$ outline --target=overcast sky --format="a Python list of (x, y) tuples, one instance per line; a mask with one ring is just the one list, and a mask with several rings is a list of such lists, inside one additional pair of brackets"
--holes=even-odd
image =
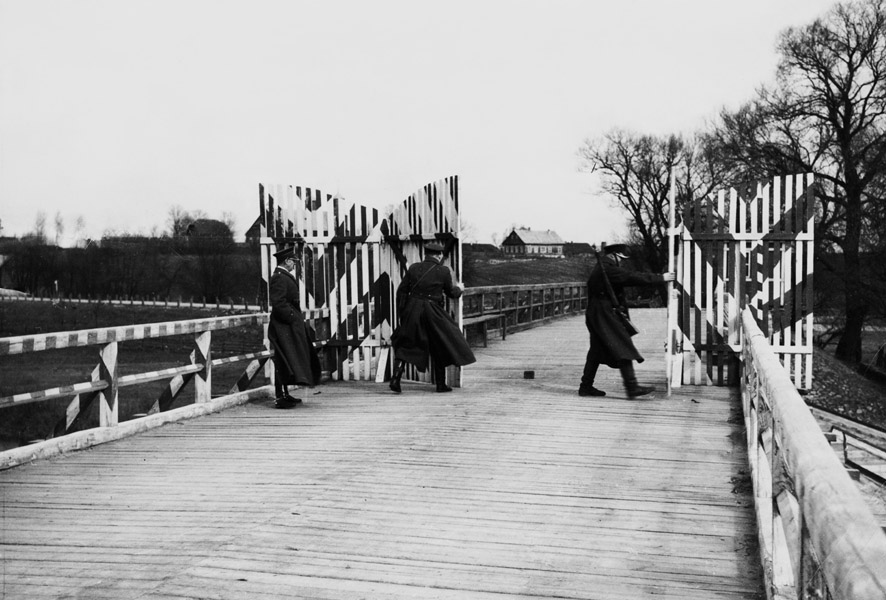
[(459, 174), (463, 217), (479, 241), (487, 242), (513, 224), (555, 230), (567, 241), (611, 241), (624, 233), (623, 219), (589, 174), (579, 172), (576, 153), (583, 141), (617, 127), (644, 133), (692, 133), (725, 106), (737, 107), (774, 76), (776, 35), (786, 27), (805, 25), (835, 4), (824, 0), (343, 0), (55, 0), (0, 0), (0, 222), (4, 236), (31, 232), (39, 210), (46, 214), (50, 238), (59, 212), (69, 239), (80, 216), (90, 238), (109, 230), (147, 233), (165, 230), (170, 206), (203, 211), (215, 219), (231, 212), (241, 236), (257, 215), (258, 183), (284, 183), (316, 188), (380, 210), (398, 203), (429, 181)]

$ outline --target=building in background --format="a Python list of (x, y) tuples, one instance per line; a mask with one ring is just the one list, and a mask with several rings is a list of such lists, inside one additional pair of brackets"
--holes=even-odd
[(531, 256), (564, 257), (564, 242), (556, 232), (549, 230), (532, 230), (528, 228), (513, 229), (501, 244), (502, 252), (508, 256)]

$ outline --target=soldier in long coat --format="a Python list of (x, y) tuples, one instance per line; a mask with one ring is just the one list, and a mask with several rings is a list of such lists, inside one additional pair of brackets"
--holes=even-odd
[(476, 359), (458, 325), (444, 308), (444, 297), (457, 298), (462, 295), (462, 288), (454, 284), (450, 269), (442, 264), (444, 247), (441, 242), (434, 241), (425, 245), (425, 257), (421, 262), (411, 265), (397, 290), (397, 300), (400, 322), (392, 337), (395, 360), (390, 389), (399, 394), (401, 390), (401, 378), (407, 362), (422, 371), (428, 370), (429, 362), (433, 365), (437, 393), (452, 391), (445, 381), (445, 367), (452, 365), (462, 366), (473, 363)]
[(641, 363), (644, 359), (634, 345), (629, 334), (613, 310), (613, 304), (604, 279), (603, 268), (617, 300), (626, 311), (624, 288), (634, 286), (651, 286), (674, 280), (674, 274), (639, 273), (624, 268), (619, 264), (630, 255), (629, 247), (624, 244), (614, 244), (604, 248), (604, 254), (595, 267), (588, 280), (588, 304), (585, 321), (590, 334), (590, 344), (579, 390), (579, 396), (605, 396), (605, 392), (593, 387), (597, 371), (601, 363), (620, 370), (628, 398), (634, 398), (654, 392), (654, 386), (642, 386), (638, 384), (634, 370), (633, 361)]
[(292, 408), (302, 400), (292, 397), (287, 389), (289, 385), (313, 386), (319, 382), (320, 374), (319, 358), (311, 340), (304, 316), (300, 309), (297, 279), (295, 273), (298, 263), (293, 246), (289, 246), (275, 253), (278, 265), (270, 278), (269, 291), (271, 312), (269, 324), (268, 338), (274, 351), (276, 408)]

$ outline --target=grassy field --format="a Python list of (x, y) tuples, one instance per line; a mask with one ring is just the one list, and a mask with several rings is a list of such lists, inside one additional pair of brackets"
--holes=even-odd
[(583, 282), (587, 280), (595, 263), (595, 259), (584, 257), (551, 258), (499, 259), (488, 259), (476, 258), (466, 254), (463, 266), (463, 276), (466, 287), (476, 287), (498, 285), (513, 285), (542, 283), (554, 283), (579, 281)]

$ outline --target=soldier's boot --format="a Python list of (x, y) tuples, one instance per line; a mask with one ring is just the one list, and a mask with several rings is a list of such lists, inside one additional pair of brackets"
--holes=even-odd
[(297, 404), (302, 400), (294, 398), (289, 394), (287, 386), (281, 383), (281, 378), (278, 374), (275, 380), (275, 408), (282, 409), (286, 409), (294, 407)]
[(606, 395), (606, 392), (598, 389), (593, 386), (594, 382), (599, 365), (599, 363), (594, 362), (589, 355), (585, 365), (578, 392), (579, 396), (586, 397), (590, 396), (595, 397), (601, 397)]
[(436, 384), (436, 392), (451, 392), (452, 388), (446, 385), (446, 370), (445, 366), (441, 366), (434, 364), (434, 376)]
[(628, 398), (634, 398), (646, 395), (655, 391), (654, 386), (642, 386), (638, 384), (635, 373), (632, 361), (622, 361), (619, 367), (627, 394)]
[(391, 390), (397, 393), (401, 393), (401, 378), (405, 369), (405, 362), (399, 359), (395, 361), (392, 375), (389, 386)]

